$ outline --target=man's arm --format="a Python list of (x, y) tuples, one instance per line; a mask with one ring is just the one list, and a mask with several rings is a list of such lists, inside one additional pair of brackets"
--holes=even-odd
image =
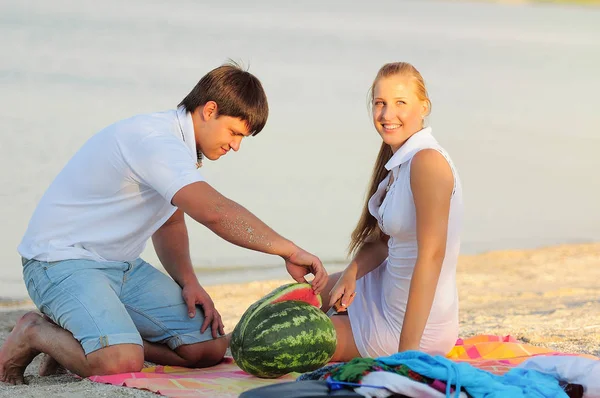
[(216, 309), (212, 300), (208, 294), (199, 283), (195, 274), (191, 260), (189, 248), (189, 239), (183, 211), (177, 210), (170, 219), (157, 230), (152, 237), (153, 245), (161, 263), (170, 276), (182, 287), (182, 295), (187, 306), (190, 317), (195, 317), (196, 305), (201, 305), (205, 318), (200, 332), (204, 332), (210, 324), (213, 337), (218, 337), (217, 333), (224, 334), (224, 327), (220, 315)]
[(293, 243), (278, 234), (245, 208), (237, 203), (225, 197), (205, 182), (196, 182), (183, 187), (173, 196), (172, 203), (195, 220), (208, 228), (222, 238), (234, 244), (245, 248), (270, 254), (278, 255), (286, 260), (286, 265), (291, 276), (298, 281), (303, 281), (306, 274), (310, 273), (314, 275), (312, 286), (316, 293), (320, 292), (327, 282), (327, 274), (319, 259), (301, 249)]
[(188, 234), (183, 211), (177, 210), (169, 220), (159, 228), (152, 237), (154, 247), (160, 261), (165, 269), (174, 280), (182, 287), (191, 282), (197, 282), (190, 256)]
[(292, 242), (282, 237), (242, 206), (220, 194), (206, 182), (196, 182), (183, 187), (173, 196), (172, 203), (195, 220), (204, 225), (222, 238), (232, 243), (245, 248), (262, 252), (281, 256), (285, 258), (294, 252), (295, 246)]

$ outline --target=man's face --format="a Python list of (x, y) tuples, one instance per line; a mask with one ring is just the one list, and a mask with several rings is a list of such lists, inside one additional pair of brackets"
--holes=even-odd
[(243, 138), (250, 135), (246, 122), (239, 118), (227, 116), (219, 116), (216, 103), (210, 101), (195, 111), (194, 126), (196, 134), (196, 143), (199, 148), (205, 157), (211, 160), (216, 160), (227, 153), (230, 150), (238, 151)]

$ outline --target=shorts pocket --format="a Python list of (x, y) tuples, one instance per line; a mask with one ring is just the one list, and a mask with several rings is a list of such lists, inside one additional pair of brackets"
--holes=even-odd
[(78, 263), (82, 260), (63, 260), (59, 261), (47, 263), (42, 263), (42, 268), (48, 281), (53, 284), (58, 285), (77, 271), (81, 268)]
[[(52, 318), (51, 314), (43, 299), (43, 293), (39, 291), (38, 285), (45, 280), (49, 283), (46, 278), (41, 265), (39, 262), (35, 262), (27, 265), (29, 267), (33, 267), (24, 271), (24, 279), (27, 290), (30, 297), (33, 302), (40, 312), (47, 315)], [(39, 279), (42, 278), (42, 281)]]

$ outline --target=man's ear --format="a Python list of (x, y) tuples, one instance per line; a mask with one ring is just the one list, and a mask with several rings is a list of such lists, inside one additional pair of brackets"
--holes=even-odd
[(216, 102), (214, 101), (208, 101), (207, 103), (203, 105), (202, 110), (202, 116), (204, 121), (207, 121), (217, 116), (218, 106)]

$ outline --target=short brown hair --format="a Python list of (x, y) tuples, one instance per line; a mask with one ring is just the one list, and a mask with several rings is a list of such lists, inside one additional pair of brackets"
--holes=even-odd
[(255, 76), (243, 70), (236, 62), (231, 61), (212, 70), (204, 76), (200, 80), (187, 96), (180, 102), (179, 106), (183, 106), (188, 112), (192, 112), (209, 101), (213, 101), (217, 103), (218, 116), (227, 116), (239, 118), (245, 122), (251, 135), (257, 135), (265, 126), (269, 113), (267, 98), (261, 83)]

